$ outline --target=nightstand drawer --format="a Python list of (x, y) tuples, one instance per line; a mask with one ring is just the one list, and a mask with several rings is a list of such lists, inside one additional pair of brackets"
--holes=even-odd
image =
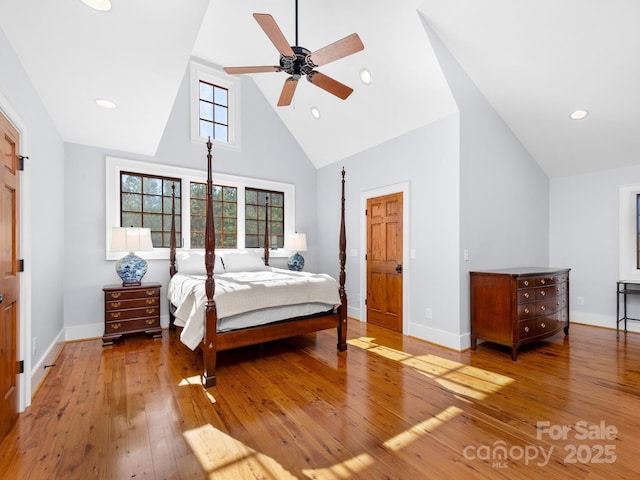
[(137, 288), (134, 290), (125, 290), (124, 288), (116, 291), (105, 291), (105, 301), (123, 300), (132, 299), (137, 299), (149, 297), (159, 297), (159, 289), (153, 288)]
[(107, 301), (105, 305), (106, 310), (122, 310), (134, 308), (139, 307), (150, 307), (159, 305), (159, 297), (150, 297), (141, 299), (129, 300)]
[(139, 308), (123, 310), (109, 311), (106, 312), (105, 317), (107, 321), (121, 320), (126, 319), (142, 317), (150, 317), (159, 316), (159, 307), (145, 307), (143, 308)]
[(105, 329), (106, 333), (118, 334), (145, 331), (154, 327), (159, 327), (159, 318), (137, 318), (133, 319), (120, 321), (110, 321), (106, 323), (106, 327)]

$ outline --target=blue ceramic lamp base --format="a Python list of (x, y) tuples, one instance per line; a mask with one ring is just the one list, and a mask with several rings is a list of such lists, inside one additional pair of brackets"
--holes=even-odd
[(304, 266), (305, 260), (304, 262), (304, 257), (297, 252), (288, 257), (288, 269), (294, 271), (302, 271)]
[(146, 273), (148, 266), (146, 260), (137, 256), (132, 251), (129, 254), (119, 260), (116, 264), (116, 271), (118, 275), (122, 280), (122, 286), (128, 286), (141, 285), (141, 280)]

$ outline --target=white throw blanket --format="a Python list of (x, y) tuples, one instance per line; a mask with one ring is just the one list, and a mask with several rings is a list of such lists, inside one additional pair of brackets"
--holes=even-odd
[[(288, 305), (311, 304), (324, 304), (334, 306), (340, 305), (339, 286), (335, 279), (328, 275), (303, 272), (295, 272), (271, 267), (267, 270), (251, 272), (240, 272), (215, 274), (215, 289), (214, 298), (219, 319), (257, 310)], [(170, 281), (168, 291), (168, 298), (177, 308), (175, 313), (176, 325), (184, 327), (180, 339), (193, 350), (201, 340), (204, 329), (206, 298), (204, 284), (205, 276), (199, 275), (188, 276), (177, 273)]]

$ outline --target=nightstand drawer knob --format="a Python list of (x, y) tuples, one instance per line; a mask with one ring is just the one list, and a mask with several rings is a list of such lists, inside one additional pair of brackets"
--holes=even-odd
[(116, 298), (120, 298), (121, 294), (122, 293), (116, 292), (110, 294), (111, 298), (118, 299)]
[(121, 302), (112, 302), (111, 305), (114, 308), (119, 308), (121, 306)]
[(146, 294), (149, 296), (153, 296), (155, 294), (155, 290), (146, 290)]
[(146, 299), (146, 304), (151, 305), (155, 304), (155, 299)]
[(121, 323), (115, 323), (113, 324), (109, 324), (110, 328), (114, 330), (118, 330), (121, 326)]
[(121, 312), (114, 312), (110, 313), (111, 318), (119, 318), (121, 314)]
[(155, 308), (147, 308), (146, 311), (147, 314), (151, 314), (155, 313)]
[(153, 325), (155, 323), (155, 319), (146, 319), (146, 324), (149, 325)]

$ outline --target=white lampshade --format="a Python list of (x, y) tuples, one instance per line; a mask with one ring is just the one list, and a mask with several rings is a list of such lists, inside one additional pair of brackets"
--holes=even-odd
[(110, 252), (132, 252), (151, 251), (153, 250), (153, 246), (151, 238), (151, 232), (149, 228), (129, 227), (113, 227), (112, 230)]
[(292, 234), (287, 234), (285, 238), (284, 249), (289, 250), (295, 252), (302, 252), (307, 250), (306, 234), (302, 233), (296, 233)]

